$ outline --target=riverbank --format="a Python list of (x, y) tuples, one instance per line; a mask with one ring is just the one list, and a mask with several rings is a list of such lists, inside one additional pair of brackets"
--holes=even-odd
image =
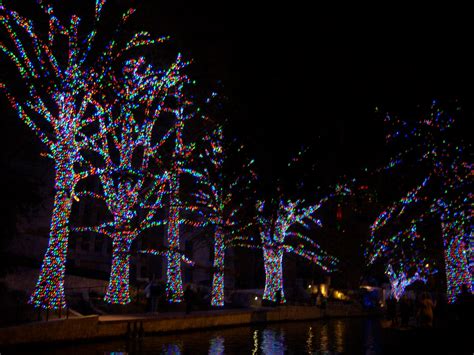
[(310, 306), (282, 306), (275, 308), (234, 309), (228, 310), (197, 311), (189, 314), (180, 313), (162, 313), (123, 315), (108, 315), (100, 316), (96, 315), (36, 322), (18, 326), (0, 328), (0, 346), (9, 346), (19, 344), (25, 344), (71, 342), (94, 340), (112, 338), (137, 337), (149, 334), (163, 334), (190, 330), (207, 329), (254, 324), (258, 323), (291, 321), (319, 319), (325, 317), (359, 317), (369, 315), (366, 311), (347, 305), (341, 304), (336, 307), (330, 307), (323, 313), (318, 307)]

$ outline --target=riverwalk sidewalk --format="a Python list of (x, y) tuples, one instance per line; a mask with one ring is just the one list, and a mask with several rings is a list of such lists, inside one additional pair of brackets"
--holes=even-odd
[(197, 311), (187, 314), (181, 312), (111, 315), (96, 315), (37, 322), (12, 327), (0, 328), (0, 346), (7, 346), (17, 344), (25, 344), (82, 341), (109, 338), (138, 337), (148, 334), (155, 334), (243, 325), (258, 323), (318, 319), (324, 317), (340, 317), (363, 316), (368, 315), (363, 310), (346, 305), (335, 307), (328, 307), (324, 316), (318, 306), (283, 306), (271, 308), (231, 309), (221, 310)]

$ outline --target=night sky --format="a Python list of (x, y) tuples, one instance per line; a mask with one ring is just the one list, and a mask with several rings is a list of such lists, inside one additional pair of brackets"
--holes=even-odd
[(330, 7), (298, 2), (288, 2), (280, 4), (257, 5), (249, 1), (213, 4), (148, 1), (138, 13), (156, 32), (171, 35), (185, 54), (195, 59), (194, 70), (203, 86), (215, 80), (222, 80), (231, 104), (231, 132), (250, 145), (266, 178), (289, 175), (283, 167), (302, 145), (312, 147), (308, 154), (310, 165), (316, 164), (316, 173), (332, 177), (347, 173), (353, 173), (363, 165), (376, 164), (383, 146), (383, 135), (381, 131), (382, 114), (375, 114), (375, 109), (409, 114), (416, 105), (429, 105), (432, 99), (444, 101), (459, 100), (465, 111), (472, 112), (473, 88), (473, 22), (469, 21), (467, 9), (449, 7), (403, 7), (399, 5), (363, 8), (358, 4), (350, 7), (337, 3)]
[[(250, 1), (190, 2), (143, 0), (111, 0), (112, 8), (124, 8), (128, 3), (138, 8), (133, 24), (136, 29), (147, 29), (157, 35), (170, 35), (175, 46), (188, 58), (195, 60), (190, 70), (202, 91), (210, 90), (220, 80), (226, 97), (229, 120), (227, 131), (231, 137), (241, 139), (255, 158), (261, 178), (270, 184), (278, 177), (291, 179), (291, 173), (284, 167), (302, 146), (310, 146), (305, 164), (315, 167), (313, 174), (325, 177), (329, 181), (343, 174), (355, 174), (360, 167), (375, 165), (383, 153), (382, 116), (374, 111), (408, 112), (418, 104), (427, 105), (432, 99), (459, 100), (467, 112), (472, 112), (474, 58), (472, 52), (474, 28), (467, 9), (442, 6), (421, 7), (390, 5), (374, 7), (336, 3), (332, 6), (297, 2), (259, 4)], [(72, 0), (70, 7), (91, 5), (94, 1)], [(11, 112), (2, 101), (2, 108)]]

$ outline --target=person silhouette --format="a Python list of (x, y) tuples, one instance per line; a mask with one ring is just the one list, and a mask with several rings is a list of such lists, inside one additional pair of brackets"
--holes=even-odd
[(427, 328), (431, 328), (433, 324), (433, 310), (435, 306), (430, 296), (426, 291), (422, 296), (422, 299), (420, 303), (420, 323), (421, 327)]

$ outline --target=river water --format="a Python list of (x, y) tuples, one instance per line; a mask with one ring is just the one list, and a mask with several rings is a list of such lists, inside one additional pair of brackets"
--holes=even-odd
[[(348, 318), (297, 322), (277, 323), (182, 333), (171, 335), (160, 335), (146, 336), (140, 339), (125, 340), (127, 339), (42, 348), (34, 348), (34, 354), (184, 354), (269, 354), (273, 355), (284, 354), (451, 354), (472, 353), (469, 343), (462, 343), (462, 339), (457, 332), (451, 332), (444, 330), (404, 331), (382, 328), (378, 318)], [(31, 349), (25, 349), (25, 353), (30, 353)], [(449, 338), (459, 336), (455, 339)]]

